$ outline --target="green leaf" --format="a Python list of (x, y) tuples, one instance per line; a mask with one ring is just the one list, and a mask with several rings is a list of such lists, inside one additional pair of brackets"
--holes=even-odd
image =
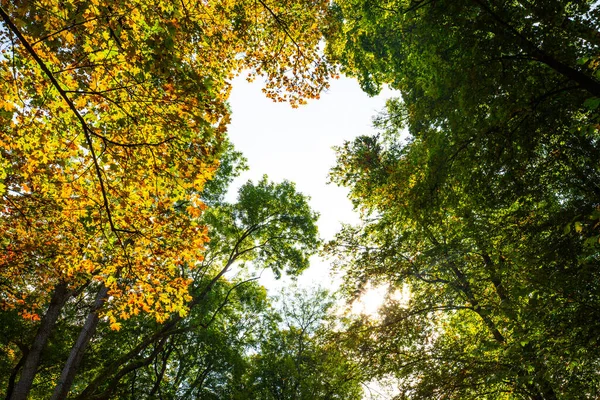
[(600, 98), (596, 97), (591, 97), (593, 98), (589, 98), (584, 101), (584, 106), (589, 109), (592, 110), (596, 110), (600, 104)]

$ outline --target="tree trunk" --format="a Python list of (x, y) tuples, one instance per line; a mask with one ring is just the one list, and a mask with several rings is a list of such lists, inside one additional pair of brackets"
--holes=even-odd
[(96, 329), (99, 320), (98, 311), (104, 303), (109, 289), (103, 284), (97, 295), (92, 308), (82, 328), (75, 344), (72, 349), (63, 369), (61, 375), (52, 395), (51, 400), (58, 400), (65, 399), (69, 392), (76, 373), (84, 354), (86, 347), (93, 335)]
[(48, 309), (42, 318), (40, 326), (37, 332), (32, 345), (28, 353), (18, 382), (9, 398), (11, 400), (26, 400), (27, 398), (40, 362), (41, 354), (45, 348), (50, 335), (54, 327), (62, 309), (67, 300), (71, 295), (71, 291), (67, 289), (66, 283), (59, 283), (55, 288)]
[(24, 353), (17, 364), (13, 369), (9, 377), (7, 390), (5, 399), (9, 400), (13, 392), (16, 379), (19, 370), (20, 370), (24, 363), (28, 353)]

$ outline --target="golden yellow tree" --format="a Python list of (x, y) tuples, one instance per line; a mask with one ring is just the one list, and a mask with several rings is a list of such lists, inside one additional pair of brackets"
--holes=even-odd
[[(208, 233), (196, 220), (204, 208), (198, 194), (216, 169), (229, 117), (226, 102), (230, 88), (229, 81), (241, 71), (249, 71), (249, 79), (263, 75), (266, 95), (278, 101), (288, 101), (294, 106), (318, 95), (334, 72), (319, 54), (319, 42), (328, 25), (328, 2), (319, 0), (243, 1), (224, 0), (187, 2), (155, 1), (41, 1), (0, 1), (0, 93), (0, 243), (0, 308), (18, 308), (24, 317), (41, 320), (39, 332), (20, 378), (33, 374), (45, 341), (65, 302), (85, 286), (98, 286), (98, 293), (91, 317), (97, 324), (99, 312), (107, 318), (114, 329), (119, 329), (119, 320), (141, 312), (151, 312), (160, 322), (175, 312), (185, 314), (189, 280), (182, 271), (200, 261)], [(17, 387), (24, 399), (28, 384)]]

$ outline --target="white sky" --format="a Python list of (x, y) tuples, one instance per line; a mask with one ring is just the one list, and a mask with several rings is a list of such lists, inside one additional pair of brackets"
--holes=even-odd
[[(332, 87), (320, 98), (296, 109), (291, 108), (288, 103), (274, 103), (261, 92), (261, 82), (248, 83), (241, 77), (234, 81), (230, 101), (232, 112), (232, 122), (229, 128), (229, 136), (237, 150), (241, 151), (248, 160), (249, 170), (234, 182), (228, 197), (228, 201), (233, 201), (240, 185), (250, 179), (256, 181), (266, 174), (273, 181), (289, 180), (296, 183), (298, 191), (310, 196), (312, 208), (320, 213), (319, 230), (322, 239), (331, 239), (338, 230), (341, 222), (356, 222), (357, 218), (348, 199), (346, 189), (326, 184), (328, 172), (335, 162), (335, 153), (331, 148), (359, 135), (373, 133), (372, 118), (384, 108), (385, 100), (393, 95), (390, 91), (385, 91), (382, 95), (372, 98), (363, 93), (356, 81), (343, 77), (330, 83)], [(335, 288), (334, 279), (329, 276), (329, 264), (315, 256), (311, 261), (311, 268), (302, 275), (298, 281), (301, 286), (321, 286)], [(282, 285), (264, 273), (261, 278), (261, 283), (271, 290), (276, 289)]]

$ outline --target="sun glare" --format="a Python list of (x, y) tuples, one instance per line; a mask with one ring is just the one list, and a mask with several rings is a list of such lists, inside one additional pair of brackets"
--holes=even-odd
[(409, 286), (405, 284), (402, 288), (389, 293), (389, 285), (372, 286), (370, 283), (363, 294), (356, 300), (352, 304), (351, 309), (351, 313), (357, 315), (366, 315), (372, 318), (377, 318), (379, 315), (379, 310), (385, 303), (390, 301), (398, 303), (399, 306), (403, 307), (407, 306), (410, 299), (410, 290)]

